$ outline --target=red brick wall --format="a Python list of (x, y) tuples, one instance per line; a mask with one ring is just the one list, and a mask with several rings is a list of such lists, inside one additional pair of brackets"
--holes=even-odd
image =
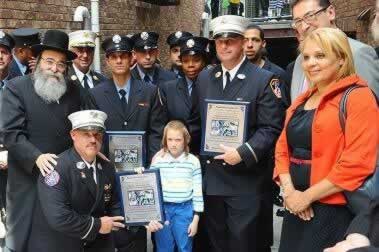
[[(163, 6), (161, 7), (152, 5), (152, 8), (143, 8), (135, 6), (136, 0), (100, 0), (100, 31), (101, 39), (117, 33), (122, 34), (144, 30), (156, 31), (161, 35), (159, 40), (161, 51), (161, 58), (162, 62), (166, 62), (168, 55), (168, 49), (165, 43), (166, 37), (172, 32), (179, 29), (189, 31), (199, 35), (201, 20), (200, 20), (203, 9), (203, 0), (182, 0), (179, 6)], [(60, 29), (69, 32), (75, 30), (80, 29), (81, 25), (73, 21), (73, 15), (76, 7), (80, 5), (87, 6), (90, 10), (90, 0), (0, 0), (0, 28), (9, 31), (16, 28), (25, 27), (32, 27), (44, 30), (49, 29)]]
[(369, 28), (373, 17), (373, 11), (371, 11), (370, 16), (370, 21), (365, 21), (357, 20), (357, 17), (361, 12), (370, 7), (375, 8), (375, 0), (332, 0), (332, 2), (336, 8), (337, 18), (337, 26), (346, 32), (352, 32), (352, 33), (356, 32), (357, 39), (364, 42), (371, 42), (371, 37), (369, 36), (370, 32)]

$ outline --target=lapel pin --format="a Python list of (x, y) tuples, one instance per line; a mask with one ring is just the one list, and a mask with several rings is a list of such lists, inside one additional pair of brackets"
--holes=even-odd
[(223, 74), (221, 72), (217, 72), (215, 75), (216, 78), (218, 78)]
[(86, 177), (85, 173), (84, 172), (80, 172), (81, 176), (81, 178), (85, 179)]
[(239, 74), (238, 73), (237, 78), (242, 80), (246, 78), (245, 74)]
[(80, 170), (84, 169), (86, 167), (85, 163), (80, 161), (81, 162), (77, 162), (76, 165), (76, 167)]
[(72, 81), (76, 81), (78, 79), (76, 75), (72, 75), (71, 78)]
[(97, 76), (93, 75), (92, 78), (97, 81), (98, 80), (99, 80)]
[(102, 170), (102, 166), (99, 162), (97, 165), (97, 166), (99, 170)]

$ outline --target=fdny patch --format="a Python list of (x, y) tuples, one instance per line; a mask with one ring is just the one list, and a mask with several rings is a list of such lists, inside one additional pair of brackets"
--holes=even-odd
[(270, 83), (270, 86), (274, 94), (277, 98), (282, 98), (280, 87), (280, 83), (278, 79), (272, 79)]
[(58, 184), (58, 183), (60, 179), (60, 175), (55, 170), (53, 171), (48, 175), (44, 178), (44, 180), (45, 184), (51, 187), (52, 187)]

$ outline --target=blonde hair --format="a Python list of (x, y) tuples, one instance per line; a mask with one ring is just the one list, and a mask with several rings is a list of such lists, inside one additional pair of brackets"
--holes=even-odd
[(184, 146), (184, 151), (186, 155), (189, 153), (189, 144), (191, 140), (191, 137), (188, 130), (185, 125), (180, 121), (176, 120), (172, 120), (174, 121), (171, 121), (165, 126), (163, 134), (162, 143), (163, 148), (165, 152), (168, 152), (167, 140), (167, 136), (168, 130), (174, 130), (181, 131), (183, 135), (185, 147)]
[[(339, 29), (335, 28), (318, 28), (309, 34), (300, 45), (300, 51), (303, 53), (306, 44), (311, 41), (316, 43), (322, 50), (325, 53), (326, 57), (330, 57), (334, 56), (338, 59), (342, 59), (344, 62), (341, 66), (338, 72), (337, 76), (337, 80), (339, 80), (350, 75), (355, 74), (355, 70), (353, 58), (351, 49), (349, 44), (348, 39), (345, 33)], [(309, 76), (306, 77), (309, 79)]]

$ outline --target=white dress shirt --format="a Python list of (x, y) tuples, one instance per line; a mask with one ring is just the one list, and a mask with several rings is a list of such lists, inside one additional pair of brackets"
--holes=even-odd
[(74, 65), (76, 64), (73, 64), (73, 68), (77, 77), (80, 82), (82, 86), (83, 87), (84, 87), (84, 83), (83, 81), (84, 75), (88, 76), (87, 77), (87, 82), (90, 88), (93, 88), (94, 86), (93, 82), (92, 77), (90, 74), (90, 71), (89, 71), (85, 74), (82, 72)]
[(246, 56), (243, 57), (243, 58), (233, 69), (229, 70), (227, 69), (221, 64), (222, 69), (223, 73), (223, 89), (225, 88), (227, 80), (226, 76), (226, 72), (229, 72), (230, 76), (230, 81), (231, 83), (237, 73), (240, 67), (245, 60), (246, 58)]

